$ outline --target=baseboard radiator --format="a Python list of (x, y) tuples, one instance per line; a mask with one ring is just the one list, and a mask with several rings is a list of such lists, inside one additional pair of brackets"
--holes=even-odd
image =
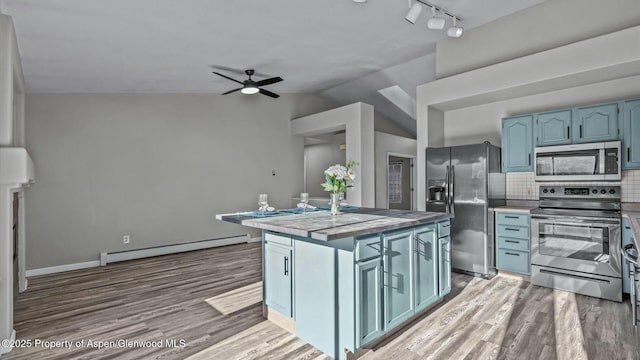
[(198, 241), (186, 243), (147, 248), (113, 252), (108, 253), (104, 252), (100, 254), (100, 266), (105, 266), (110, 263), (132, 260), (163, 255), (185, 252), (210, 248), (235, 244), (245, 243), (254, 241), (249, 234), (240, 235), (216, 239)]

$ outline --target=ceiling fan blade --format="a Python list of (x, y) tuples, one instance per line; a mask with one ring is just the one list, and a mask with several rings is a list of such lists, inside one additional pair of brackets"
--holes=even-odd
[(264, 89), (259, 89), (259, 92), (264, 95), (274, 98), (278, 98), (280, 96), (277, 94)]
[(275, 77), (263, 80), (257, 82), (257, 86), (263, 86), (272, 84), (277, 83), (283, 81), (283, 79), (282, 78), (278, 76), (279, 77)]
[(226, 92), (221, 94), (221, 95), (225, 95), (236, 92), (242, 89), (242, 87), (238, 88), (237, 88)]
[(214, 71), (213, 73), (220, 76), (232, 81), (242, 84), (245, 84), (242, 82), (237, 80), (230, 77)]

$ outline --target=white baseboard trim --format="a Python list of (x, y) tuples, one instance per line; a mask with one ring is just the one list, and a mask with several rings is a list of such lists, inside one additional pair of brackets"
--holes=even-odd
[(246, 234), (225, 238), (199, 241), (181, 244), (162, 246), (150, 248), (126, 251), (110, 253), (101, 253), (99, 264), (101, 266), (105, 266), (109, 263), (131, 260), (150, 257), (184, 252), (204, 249), (235, 244), (246, 243), (251, 241), (250, 234)]
[[(7, 339), (9, 344), (8, 346), (3, 345), (0, 344), (0, 354), (5, 354), (10, 352), (13, 348), (13, 343), (15, 342), (16, 334), (15, 330), (12, 330), (12, 331), (11, 335), (9, 339)], [(4, 344), (6, 342), (2, 341), (2, 344)]]
[(26, 271), (26, 277), (29, 277), (56, 273), (69, 271), (82, 269), (96, 267), (100, 266), (100, 261), (96, 260), (97, 261), (92, 261), (55, 266), (43, 268), (32, 269)]
[[(104, 266), (110, 263), (137, 259), (156, 256), (190, 251), (229, 245), (253, 242), (255, 239), (250, 237), (250, 234), (246, 234), (225, 238), (199, 241), (188, 243), (172, 245), (110, 253), (100, 253), (100, 260), (77, 263), (27, 270), (26, 277), (30, 277), (95, 267)], [(258, 242), (262, 238), (255, 238)], [(25, 282), (25, 289), (28, 287)]]

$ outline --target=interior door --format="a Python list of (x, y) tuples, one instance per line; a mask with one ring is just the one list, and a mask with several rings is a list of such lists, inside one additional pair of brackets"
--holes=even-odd
[(487, 169), (486, 144), (451, 147), (451, 159), (452, 171), (451, 192), (452, 200), (451, 213), (454, 217), (451, 223), (451, 266), (456, 269), (475, 273), (486, 274), (488, 270), (486, 266), (487, 260), (486, 239), (487, 189)]

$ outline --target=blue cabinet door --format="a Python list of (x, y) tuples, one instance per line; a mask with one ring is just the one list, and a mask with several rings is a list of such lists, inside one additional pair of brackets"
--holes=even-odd
[(576, 116), (573, 122), (572, 138), (574, 143), (583, 143), (603, 141), (614, 141), (619, 139), (618, 128), (618, 107), (617, 103), (576, 108)]
[[(630, 222), (628, 218), (622, 218), (622, 246), (633, 243), (633, 234)], [(622, 258), (622, 273), (623, 293), (630, 293), (629, 263), (626, 259)]]
[(414, 259), (415, 269), (415, 305), (416, 311), (422, 310), (437, 300), (439, 295), (438, 286), (438, 264), (437, 260), (438, 248), (438, 239), (436, 233), (437, 228), (435, 224), (415, 229)]
[(264, 279), (265, 285), (265, 299), (266, 305), (286, 316), (292, 317), (292, 278), (291, 273), (292, 265), (292, 253), (291, 249), (267, 243), (265, 245), (264, 265), (265, 269)]
[(538, 114), (536, 120), (536, 146), (544, 146), (570, 144), (571, 142), (571, 132), (572, 110), (564, 110), (558, 111)]
[(503, 172), (533, 172), (533, 115), (522, 116), (503, 119), (502, 126), (502, 144)]
[(381, 277), (381, 261), (379, 257), (365, 262), (356, 264), (356, 294), (357, 298), (356, 303), (356, 347), (358, 348), (383, 334), (382, 320)]
[(450, 238), (448, 235), (447, 237), (439, 238), (439, 279), (439, 296), (442, 297), (446, 295), (450, 292), (451, 288), (451, 257), (450, 250), (451, 252)]
[(636, 100), (632, 101), (628, 101), (623, 104), (623, 160), (622, 165), (623, 169), (640, 169), (640, 100)]
[(412, 266), (413, 256), (412, 245), (413, 229), (405, 230), (407, 229), (383, 234), (383, 277), (384, 299), (385, 331), (391, 329), (404, 321), (414, 313), (413, 282)]

